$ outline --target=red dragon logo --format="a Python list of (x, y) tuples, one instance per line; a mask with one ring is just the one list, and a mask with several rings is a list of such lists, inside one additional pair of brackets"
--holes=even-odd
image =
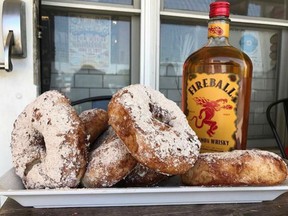
[[(211, 137), (214, 135), (216, 130), (217, 130), (218, 126), (217, 127), (217, 122), (212, 119), (217, 111), (219, 111), (222, 109), (226, 109), (231, 110), (232, 108), (232, 106), (228, 104), (225, 104), (229, 101), (226, 99), (219, 99), (215, 101), (200, 97), (197, 97), (193, 99), (195, 101), (197, 105), (199, 105), (203, 107), (200, 111), (198, 118), (196, 117), (198, 116), (193, 116), (191, 120), (192, 122), (194, 118), (195, 120), (195, 126), (198, 128), (202, 128), (204, 124), (208, 125), (209, 127), (208, 131), (207, 129), (207, 134)], [(198, 123), (198, 119), (202, 119), (200, 126)], [(202, 120), (203, 115), (204, 112), (205, 114), (205, 115), (203, 119)]]

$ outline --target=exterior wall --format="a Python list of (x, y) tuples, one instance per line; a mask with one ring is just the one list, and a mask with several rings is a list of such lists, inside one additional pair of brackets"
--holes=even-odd
[[(0, 177), (8, 170), (12, 167), (12, 162), (10, 148), (11, 132), (13, 128), (13, 123), (17, 117), (27, 104), (31, 102), (35, 98), (37, 94), (37, 88), (34, 84), (33, 51), (33, 15), (32, 11), (33, 5), (32, 0), (25, 0), (26, 8), (26, 29), (29, 29), (26, 33), (27, 37), (27, 57), (24, 59), (12, 59), (13, 67), (14, 67), (13, 71), (8, 73), (2, 69), (0, 72), (0, 96), (1, 100), (0, 113), (0, 147), (1, 151), (0, 162)], [(1, 50), (0, 54), (1, 62), (5, 61), (4, 60), (3, 53)], [(1, 8), (1, 15), (2, 13), (2, 8), (3, 0), (0, 0)], [(3, 46), (0, 42), (0, 49), (3, 50)], [(3, 41), (1, 33), (0, 35), (0, 41)], [(2, 23), (2, 16), (0, 16), (0, 23)]]

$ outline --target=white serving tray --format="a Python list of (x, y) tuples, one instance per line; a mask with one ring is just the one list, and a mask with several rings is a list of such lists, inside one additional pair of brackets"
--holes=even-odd
[(288, 179), (282, 184), (277, 186), (255, 187), (246, 186), (242, 187), (199, 187), (181, 186), (177, 177), (174, 177), (165, 182), (165, 185), (155, 187), (139, 188), (107, 188), (85, 189), (29, 189), (31, 190), (24, 189), (22, 182), (15, 174), (13, 168), (0, 178), (0, 195), (12, 198), (23, 206), (32, 206), (36, 208), (49, 208), (72, 207), (89, 207), (112, 206), (132, 206), (155, 205), (171, 205), (194, 204), (238, 203), (249, 203), (273, 200), (282, 194), (288, 191)]

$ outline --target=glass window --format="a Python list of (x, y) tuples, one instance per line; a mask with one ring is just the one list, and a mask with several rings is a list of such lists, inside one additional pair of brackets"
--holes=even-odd
[(135, 0), (84, 0), (86, 1), (80, 0), (56, 0), (58, 1), (52, 0), (45, 0), (49, 2), (55, 1), (55, 4), (54, 2), (53, 6), (57, 6), (57, 3), (65, 2), (68, 3), (76, 3), (85, 4), (89, 4), (89, 2), (96, 3), (96, 4), (98, 3), (103, 4), (101, 5), (108, 3), (106, 4), (128, 5), (133, 5)]
[(86, 12), (85, 13), (72, 11), (65, 9), (54, 9), (44, 7), (41, 12), (42, 18), (42, 40), (41, 44), (42, 72), (41, 76), (42, 88), (42, 92), (52, 89), (56, 89), (62, 92), (69, 97), (72, 101), (93, 96), (106, 95), (111, 95), (118, 89), (130, 84), (131, 72), (130, 66), (131, 22), (131, 17), (125, 16), (106, 15)]
[(204, 12), (209, 12), (209, 6), (211, 2), (215, 2), (212, 0), (201, 0), (203, 1), (195, 0), (176, 0), (178, 1), (172, 0), (164, 0), (164, 9), (168, 9), (187, 10)]
[[(287, 19), (286, 13), (287, 9), (287, 0), (270, 1), (268, 0), (241, 0), (243, 1), (235, 0), (229, 0), (231, 7), (231, 14), (237, 15), (241, 15), (255, 17), (275, 18), (278, 19)], [(201, 0), (203, 1), (195, 0), (164, 0), (164, 9), (169, 9), (186, 10), (204, 12), (209, 13), (209, 7), (210, 3), (215, 1), (209, 0)]]
[(96, 2), (106, 3), (121, 4), (131, 5), (133, 4), (133, 0), (89, 0), (87, 1)]
[[(230, 32), (230, 43), (248, 54), (252, 60), (254, 68), (253, 71), (252, 92), (250, 110), (250, 118), (248, 139), (255, 139), (272, 138), (272, 133), (266, 120), (265, 112), (268, 104), (276, 100), (277, 94), (277, 77), (278, 69), (276, 64), (279, 58), (277, 55), (280, 41), (279, 39), (280, 31), (276, 30), (254, 28), (249, 30), (247, 27), (231, 27)], [(183, 64), (188, 55), (202, 47), (207, 41), (207, 24), (199, 25), (192, 23), (185, 24), (168, 21), (161, 21), (160, 46), (160, 81), (159, 86), (161, 91), (169, 98), (175, 101), (181, 106), (182, 71)]]
[(133, 4), (133, 0), (89, 0), (87, 1), (96, 2), (108, 3), (117, 4), (122, 4), (131, 5)]

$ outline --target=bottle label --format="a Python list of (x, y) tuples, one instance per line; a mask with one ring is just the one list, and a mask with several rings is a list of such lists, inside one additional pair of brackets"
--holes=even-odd
[(214, 23), (209, 23), (208, 26), (208, 38), (211, 37), (227, 37), (228, 39), (229, 35), (229, 25), (228, 23), (220, 22), (216, 22)]
[(187, 82), (187, 111), (188, 109), (187, 117), (189, 124), (196, 133), (202, 143), (201, 152), (228, 151), (236, 148), (237, 112), (236, 114), (239, 86), (239, 79), (238, 75), (231, 73), (217, 73), (213, 74), (201, 73), (195, 73)]

